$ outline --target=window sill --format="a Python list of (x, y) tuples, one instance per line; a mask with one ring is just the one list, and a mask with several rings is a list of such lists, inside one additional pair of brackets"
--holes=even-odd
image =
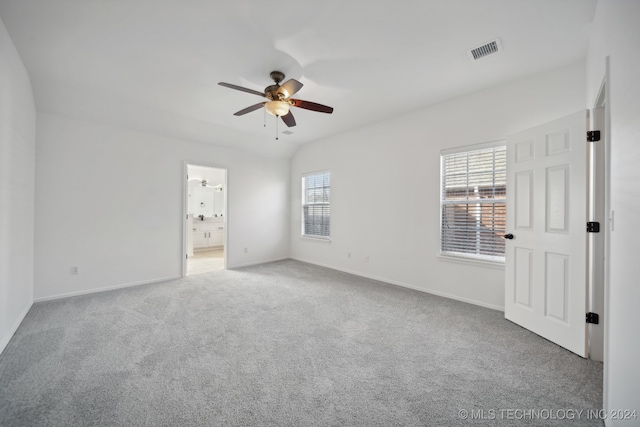
[(331, 239), (328, 237), (318, 237), (306, 235), (302, 235), (301, 237), (300, 235), (301, 240), (305, 240), (318, 242), (323, 243), (331, 243)]
[(471, 265), (488, 268), (500, 270), (505, 270), (505, 264), (504, 262), (484, 260), (462, 257), (451, 256), (440, 254), (439, 253), (438, 257), (440, 261), (462, 264)]

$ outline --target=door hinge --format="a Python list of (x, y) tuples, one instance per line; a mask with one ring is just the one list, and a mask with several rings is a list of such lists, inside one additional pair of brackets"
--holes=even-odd
[(188, 259), (188, 254), (185, 254), (185, 259)]
[(599, 324), (599, 316), (597, 313), (589, 312), (587, 313), (586, 314), (586, 323), (595, 324)]
[(600, 132), (599, 130), (595, 130), (593, 131), (588, 131), (587, 134), (587, 141), (589, 142), (593, 142), (600, 141)]
[(598, 222), (587, 222), (587, 232), (592, 233), (596, 233), (600, 232), (600, 223)]

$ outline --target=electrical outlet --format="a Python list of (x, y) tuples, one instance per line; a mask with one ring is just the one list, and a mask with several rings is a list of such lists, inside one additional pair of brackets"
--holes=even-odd
[(248, 248), (246, 247), (245, 246), (244, 251), (245, 254), (248, 253)]
[(78, 275), (79, 273), (79, 267), (77, 266), (74, 266), (70, 267), (70, 274), (73, 275)]
[(350, 260), (351, 256), (351, 252), (348, 252), (347, 254), (347, 258), (349, 258)]
[(369, 262), (370, 258), (369, 255), (366, 255), (364, 258), (364, 262)]

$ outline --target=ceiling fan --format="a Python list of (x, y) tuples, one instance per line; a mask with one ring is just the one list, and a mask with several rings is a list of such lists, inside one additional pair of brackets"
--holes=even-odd
[(279, 71), (271, 71), (270, 76), (275, 83), (269, 86), (262, 92), (223, 82), (219, 82), (218, 84), (225, 87), (249, 93), (267, 98), (269, 101), (259, 103), (246, 108), (234, 113), (235, 116), (240, 116), (256, 110), (264, 106), (267, 112), (275, 116), (282, 118), (283, 122), (289, 127), (296, 126), (296, 122), (290, 110), (290, 106), (331, 114), (334, 108), (316, 103), (297, 99), (289, 98), (302, 88), (303, 84), (294, 79), (290, 79), (281, 85), (280, 82), (284, 80), (285, 74)]

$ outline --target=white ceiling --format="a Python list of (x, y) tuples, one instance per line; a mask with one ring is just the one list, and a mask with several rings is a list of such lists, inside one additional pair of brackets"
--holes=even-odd
[[(30, 75), (38, 110), (169, 136), (212, 143), (274, 156), (288, 157), (302, 144), (369, 124), (505, 81), (561, 66), (586, 58), (588, 26), (592, 20), (597, 0), (233, 0), (0, 0), (0, 15)], [(222, 81), (261, 91), (270, 83), (271, 70), (279, 70), (305, 84), (295, 97), (335, 107), (332, 115), (292, 108), (298, 125), (275, 142), (275, 117), (268, 116), (265, 130), (262, 109), (237, 118), (231, 114), (264, 99), (216, 85)], [(503, 52), (472, 63), (465, 51), (498, 37), (502, 40)], [(279, 131), (287, 130), (281, 121)]]

